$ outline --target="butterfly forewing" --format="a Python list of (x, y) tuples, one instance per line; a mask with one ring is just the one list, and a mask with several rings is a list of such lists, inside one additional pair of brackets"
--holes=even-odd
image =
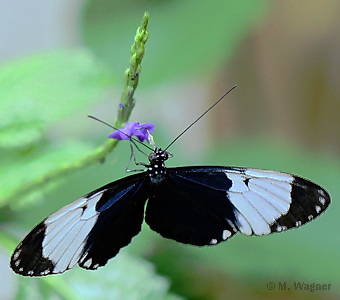
[(238, 220), (237, 225), (241, 232), (248, 235), (254, 234), (259, 235), (282, 231), (294, 227), (298, 227), (313, 219), (325, 210), (328, 206), (330, 202), (330, 198), (328, 194), (324, 189), (308, 180), (289, 174), (273, 171), (242, 168), (228, 168), (224, 170), (226, 176), (241, 184), (232, 188), (227, 192), (228, 197), (235, 207), (235, 214)]
[(148, 187), (145, 183), (146, 176), (143, 172), (114, 182), (102, 187), (67, 205), (48, 217), (36, 226), (23, 240), (17, 247), (12, 255), (11, 266), (14, 271), (22, 275), (37, 276), (60, 273), (71, 268), (77, 263), (83, 268), (94, 269), (105, 264), (107, 260), (116, 255), (120, 249), (128, 244), (131, 240), (141, 229), (145, 202), (148, 196)]
[(299, 177), (294, 176), (294, 179), (292, 183), (291, 197), (293, 200), (291, 203), (288, 214), (282, 216), (273, 226), (272, 230), (280, 231), (294, 227), (298, 227), (313, 219), (319, 215), (327, 208), (330, 203), (330, 196), (324, 189), (312, 182)]
[(171, 238), (179, 242), (197, 245), (214, 245), (231, 237), (238, 232), (248, 235), (262, 235), (280, 231), (299, 226), (314, 218), (325, 210), (331, 201), (327, 192), (319, 186), (307, 180), (289, 174), (271, 171), (229, 167), (202, 166), (204, 167), (190, 167), (168, 168), (164, 179), (154, 191), (148, 202), (146, 213), (146, 221), (152, 229), (158, 232), (164, 237)]

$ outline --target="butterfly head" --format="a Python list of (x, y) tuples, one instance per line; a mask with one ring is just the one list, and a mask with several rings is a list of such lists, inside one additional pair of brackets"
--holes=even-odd
[(164, 161), (165, 161), (171, 156), (169, 152), (166, 151), (161, 149), (162, 148), (157, 148), (152, 152), (150, 153), (148, 157), (150, 164), (151, 165), (156, 163), (160, 163), (164, 165)]

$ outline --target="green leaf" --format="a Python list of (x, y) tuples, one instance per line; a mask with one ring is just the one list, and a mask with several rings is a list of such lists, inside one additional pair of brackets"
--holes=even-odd
[(103, 94), (103, 88), (112, 82), (112, 78), (101, 64), (95, 60), (94, 56), (90, 52), (81, 49), (72, 51), (62, 50), (56, 52), (31, 56), (25, 58), (18, 61), (8, 63), (0, 68), (0, 129), (13, 123), (32, 122), (53, 123), (63, 117), (73, 113), (81, 107), (100, 98)]
[(94, 272), (84, 270), (77, 268), (65, 274), (65, 278), (79, 298), (84, 300), (89, 299), (138, 299), (153, 300), (170, 299), (168, 292), (170, 285), (169, 280), (156, 274), (154, 266), (150, 263), (143, 260), (132, 257), (122, 250), (118, 256), (113, 259), (104, 267), (100, 268)]
[(183, 298), (169, 293), (170, 284), (169, 280), (156, 274), (152, 264), (141, 259), (135, 258), (125, 253), (120, 253), (118, 257), (116, 258), (103, 268), (93, 271), (87, 271), (77, 267), (67, 273), (50, 277), (34, 278), (27, 278), (19, 277), (19, 287), (17, 293), (16, 299), (21, 300), (35, 299), (39, 300), (41, 299), (88, 300), (115, 299), (148, 300), (178, 300)]
[(80, 143), (74, 143), (68, 142), (58, 147), (46, 146), (21, 156), (19, 156), (15, 159), (7, 160), (2, 161), (2, 169), (0, 173), (0, 187), (1, 193), (0, 202), (0, 206), (7, 204), (11, 204), (12, 206), (29, 202), (41, 197), (43, 190), (38, 189), (41, 182), (37, 182), (37, 187), (34, 194), (29, 194), (21, 199), (18, 198), (12, 199), (15, 194), (29, 182), (35, 178), (39, 178), (50, 172), (58, 169), (67, 164), (79, 159), (89, 153), (93, 148), (90, 144)]
[[(105, 88), (112, 84), (112, 77), (103, 65), (97, 61), (91, 53), (83, 49), (70, 51), (62, 50), (52, 53), (35, 55), (13, 62), (8, 63), (0, 67), (0, 161), (1, 165), (0, 176), (0, 206), (7, 204), (12, 196), (16, 196), (24, 186), (35, 178), (40, 177), (37, 181), (38, 185), (43, 183), (44, 175), (61, 168), (65, 164), (77, 161), (86, 155), (93, 147), (87, 142), (72, 142), (63, 140), (63, 132), (58, 137), (58, 146), (55, 146), (55, 138), (51, 131), (51, 126), (62, 120), (67, 116), (74, 114), (83, 107), (101, 99), (105, 92)], [(40, 196), (40, 191), (34, 194), (33, 200)]]
[(7, 125), (0, 128), (0, 148), (7, 148), (11, 149), (20, 148), (25, 148), (31, 146), (31, 145), (39, 142), (43, 137), (43, 132), (42, 123), (37, 121), (33, 121), (29, 122), (13, 122)]

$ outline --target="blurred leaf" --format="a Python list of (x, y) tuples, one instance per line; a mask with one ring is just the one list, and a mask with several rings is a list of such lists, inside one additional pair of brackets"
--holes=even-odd
[(54, 141), (49, 130), (51, 125), (65, 117), (75, 113), (85, 105), (100, 99), (104, 94), (105, 88), (112, 84), (112, 77), (103, 65), (96, 61), (89, 51), (80, 49), (72, 51), (58, 51), (53, 53), (30, 56), (18, 61), (8, 63), (0, 67), (0, 160), (1, 164), (0, 183), (1, 194), (0, 199), (0, 206), (5, 204), (11, 196), (23, 185), (39, 176), (43, 176), (69, 162), (77, 161), (93, 148), (88, 143), (76, 143), (64, 141), (57, 143), (63, 146), (57, 147), (53, 146)]
[(0, 148), (15, 148), (20, 147), (20, 148), (29, 146), (38, 142), (42, 139), (43, 135), (43, 130), (40, 122), (33, 121), (31, 122), (16, 122), (0, 128)]
[(103, 93), (103, 88), (112, 82), (112, 78), (101, 64), (95, 60), (93, 56), (86, 50), (65, 51), (61, 51), (45, 54), (41, 54), (24, 58), (18, 61), (8, 63), (0, 67), (0, 128), (13, 123), (30, 122), (43, 122), (43, 124), (55, 122), (61, 118), (74, 112), (85, 104), (98, 99)]
[(32, 300), (30, 299), (39, 300), (81, 300), (71, 289), (68, 284), (60, 278), (56, 277), (52, 278), (32, 278), (18, 277), (18, 288), (15, 300)]
[(132, 257), (123, 251), (105, 266), (93, 272), (77, 268), (66, 274), (65, 277), (76, 294), (82, 299), (132, 299), (158, 300), (165, 299), (180, 299), (168, 294), (170, 284), (168, 280), (156, 274), (153, 266), (151, 263)]
[[(59, 147), (43, 147), (36, 151), (33, 151), (25, 155), (17, 157), (16, 159), (2, 162), (2, 170), (0, 173), (0, 189), (1, 191), (0, 206), (7, 204), (7, 202), (17, 190), (28, 182), (46, 174), (61, 167), (79, 159), (89, 153), (92, 148), (89, 144), (81, 143), (74, 143), (68, 142)], [(40, 196), (42, 192), (37, 190), (31, 199), (31, 194), (27, 195), (26, 202), (30, 199), (33, 200)], [(18, 204), (17, 199), (16, 199), (15, 203), (8, 203), (12, 205)]]
[(184, 296), (189, 299), (246, 299), (247, 294), (249, 294), (249, 287), (237, 278), (218, 268), (200, 257), (192, 251), (188, 251), (189, 247), (166, 239), (159, 239), (155, 244), (151, 253), (148, 254), (148, 259), (156, 265), (158, 273), (171, 278), (172, 282), (171, 290)]
[(124, 63), (125, 59), (117, 60), (116, 57), (124, 58), (131, 42), (131, 34), (134, 30), (132, 25), (139, 18), (141, 13), (146, 10), (150, 12), (150, 35), (143, 70), (147, 70), (143, 75), (143, 83), (153, 83), (185, 76), (206, 76), (221, 66), (232, 53), (237, 43), (266, 10), (266, 1), (253, 1), (249, 0), (237, 1), (214, 0), (210, 1), (200, 0), (166, 1), (125, 1), (93, 0), (88, 2), (88, 6), (84, 12), (83, 21), (83, 36), (86, 44), (100, 57), (110, 63), (114, 70), (121, 74), (125, 67)]

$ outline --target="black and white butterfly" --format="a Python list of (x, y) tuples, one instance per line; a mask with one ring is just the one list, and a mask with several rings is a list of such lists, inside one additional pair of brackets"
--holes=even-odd
[(231, 238), (235, 234), (240, 232), (246, 235), (263, 235), (300, 226), (320, 215), (330, 204), (330, 196), (324, 189), (308, 180), (289, 174), (272, 171), (233, 167), (213, 166), (192, 166), (172, 168), (166, 168), (164, 162), (169, 156), (167, 151), (156, 149), (149, 155), (149, 165), (144, 172), (128, 176), (104, 186), (88, 194), (65, 206), (42, 221), (18, 245), (11, 258), (11, 267), (17, 273), (27, 276), (40, 276), (65, 272), (78, 263), (81, 268), (95, 269), (106, 264), (108, 260), (116, 255), (121, 248), (129, 244), (133, 236), (137, 235), (141, 229), (144, 215), (144, 208), (146, 203), (145, 221), (151, 228), (162, 236), (183, 243), (201, 246), (214, 245)]
[(182, 243), (200, 246), (217, 244), (230, 238), (238, 232), (248, 235), (264, 235), (298, 227), (314, 219), (324, 211), (330, 203), (330, 196), (323, 188), (308, 180), (290, 174), (265, 170), (218, 166), (194, 166), (166, 168), (164, 163), (171, 155), (165, 150), (155, 148), (148, 156), (149, 163), (144, 171), (112, 182), (72, 202), (49, 216), (37, 225), (17, 246), (11, 258), (11, 267), (16, 273), (26, 276), (40, 276), (61, 273), (71, 268), (76, 264), (85, 269), (95, 269), (106, 264), (108, 260), (116, 255), (121, 248), (129, 244), (132, 238), (140, 232), (145, 212), (145, 221), (151, 228), (162, 236)]

